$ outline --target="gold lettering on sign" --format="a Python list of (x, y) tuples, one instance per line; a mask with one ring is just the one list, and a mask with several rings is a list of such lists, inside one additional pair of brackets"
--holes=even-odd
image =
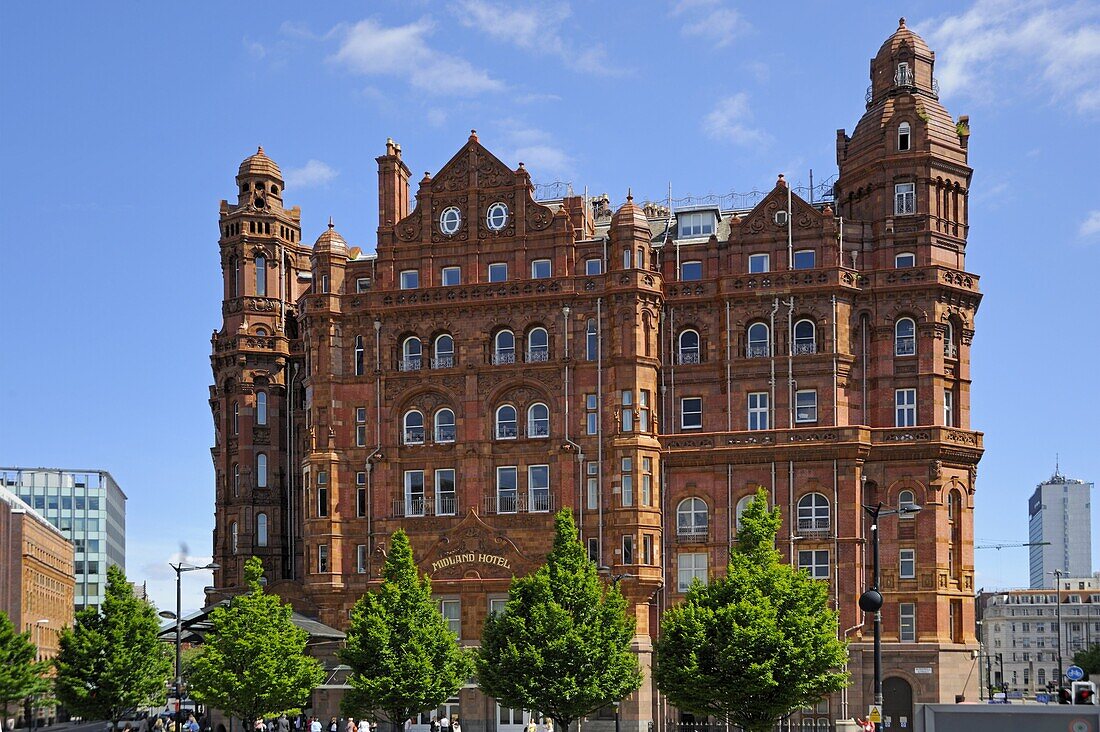
[(475, 563), (492, 565), (506, 569), (511, 569), (509, 561), (506, 557), (482, 553), (461, 553), (447, 556), (433, 562), (431, 566), (431, 574), (443, 569), (461, 564), (471, 564)]

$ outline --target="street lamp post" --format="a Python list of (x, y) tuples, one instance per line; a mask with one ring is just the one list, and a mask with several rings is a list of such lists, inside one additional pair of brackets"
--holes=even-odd
[(620, 732), (620, 701), (613, 702), (615, 714), (615, 732)]
[[(41, 627), (49, 623), (49, 619), (44, 618), (33, 622), (36, 654), (36, 660), (41, 660)], [(30, 707), (31, 715), (31, 728), (32, 732), (37, 728), (37, 714), (36, 695), (32, 695)]]
[(1063, 686), (1063, 671), (1062, 638), (1061, 603), (1061, 579), (1063, 572), (1060, 568), (1049, 572), (1056, 576), (1056, 616), (1057, 632), (1056, 634), (1058, 647), (1057, 650), (1058, 675), (1057, 683), (1059, 691)]
[[(873, 631), (874, 689), (874, 705), (881, 709), (883, 704), (882, 683), (881, 633), (881, 608), (883, 604), (883, 598), (879, 590), (880, 577), (878, 521), (880, 516), (916, 514), (922, 507), (915, 504), (904, 505), (894, 509), (884, 509), (881, 502), (872, 506), (866, 505), (862, 506), (871, 518), (871, 532), (873, 575), (873, 586), (859, 597), (858, 604), (862, 612), (874, 612)], [(875, 722), (876, 732), (882, 732), (882, 722)]]
[(176, 610), (174, 614), (170, 612), (162, 612), (160, 616), (175, 619), (175, 660), (174, 667), (176, 706), (176, 714), (177, 730), (181, 719), (182, 708), (181, 649), (182, 626), (181, 595), (181, 578), (183, 572), (203, 570), (216, 570), (221, 567), (217, 564), (212, 562), (204, 566), (189, 565), (182, 562), (175, 564), (169, 563), (169, 566), (176, 572)]

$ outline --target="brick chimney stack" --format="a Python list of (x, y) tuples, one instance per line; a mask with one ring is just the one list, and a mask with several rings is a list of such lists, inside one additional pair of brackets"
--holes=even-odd
[(409, 186), (410, 171), (401, 158), (401, 147), (389, 137), (386, 142), (386, 154), (375, 159), (378, 164), (379, 192), (379, 228), (389, 228), (409, 214)]

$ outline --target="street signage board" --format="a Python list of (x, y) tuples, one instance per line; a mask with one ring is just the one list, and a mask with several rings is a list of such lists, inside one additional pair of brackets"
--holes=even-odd
[(1081, 667), (1075, 665), (1071, 665), (1066, 669), (1065, 676), (1071, 681), (1079, 681), (1084, 677), (1085, 673)]
[(1036, 693), (1036, 701), (1039, 703), (1046, 704), (1050, 703), (1051, 699), (1049, 694), (1043, 693)]
[(881, 706), (877, 705), (870, 705), (868, 714), (867, 721), (873, 723), (881, 723), (883, 720)]

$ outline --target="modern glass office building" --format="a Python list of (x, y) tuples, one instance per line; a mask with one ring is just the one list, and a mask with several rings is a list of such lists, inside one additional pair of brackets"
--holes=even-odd
[(0, 469), (0, 482), (43, 516), (73, 542), (75, 577), (74, 605), (77, 611), (87, 606), (99, 606), (103, 600), (108, 566), (113, 564), (125, 569), (125, 505), (127, 498), (110, 473), (104, 470), (85, 470), (13, 467)]

